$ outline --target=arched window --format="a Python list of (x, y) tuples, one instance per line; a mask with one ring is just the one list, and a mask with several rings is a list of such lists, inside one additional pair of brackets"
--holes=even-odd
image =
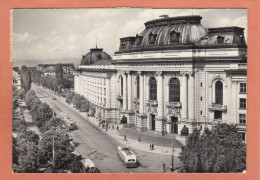
[(223, 83), (221, 81), (217, 81), (215, 84), (215, 103), (221, 105), (223, 105)]
[(150, 91), (149, 95), (149, 99), (152, 100), (157, 100), (157, 85), (156, 80), (153, 76), (151, 79), (150, 77), (149, 84), (149, 93)]
[(140, 80), (139, 75), (136, 80), (137, 82), (136, 81), (137, 85), (137, 98), (140, 98)]
[(123, 96), (123, 78), (121, 76), (121, 96)]
[(169, 87), (169, 101), (172, 102), (180, 102), (180, 83), (178, 79), (177, 78), (173, 78), (170, 80)]
[(151, 33), (149, 36), (149, 44), (155, 44), (156, 36), (158, 35)]

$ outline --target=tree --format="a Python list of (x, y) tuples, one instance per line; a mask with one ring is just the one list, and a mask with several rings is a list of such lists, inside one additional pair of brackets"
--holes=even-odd
[(60, 87), (61, 83), (61, 82), (63, 78), (63, 69), (62, 64), (58, 63), (60, 64), (56, 64), (55, 69), (55, 75), (57, 82)]
[(53, 110), (45, 103), (41, 103), (40, 101), (40, 103), (35, 106), (37, 107), (32, 107), (32, 109), (37, 109), (34, 111), (32, 111), (32, 114), (35, 125), (39, 127), (40, 128), (43, 124), (45, 122), (49, 120), (53, 115)]
[(246, 167), (246, 146), (243, 142), (241, 136), (234, 125), (222, 124), (217, 124), (211, 131), (205, 128), (203, 135), (201, 135), (200, 130), (195, 129), (188, 139), (187, 145), (183, 148), (181, 153), (180, 158), (183, 164), (183, 172), (215, 172), (213, 173), (221, 172), (242, 172)]
[(31, 78), (31, 74), (29, 69), (25, 66), (22, 66), (21, 71), (21, 83), (22, 87), (25, 92), (29, 91), (31, 87), (31, 82), (32, 82)]
[(17, 142), (13, 140), (13, 148), (15, 147), (15, 151), (13, 150), (13, 161), (16, 161), (16, 166), (13, 166), (13, 170), (14, 172), (23, 173), (28, 173), (37, 172), (38, 167), (39, 169), (38, 162), (38, 157), (37, 159), (38, 154), (38, 150), (39, 150), (37, 145), (39, 140), (39, 136), (34, 132), (29, 130), (30, 131), (24, 131), (20, 132), (22, 133), (17, 137)]
[(41, 128), (41, 131), (44, 132), (48, 131), (49, 130), (53, 127), (63, 126), (61, 125), (66, 123), (61, 119), (56, 117), (52, 117), (50, 120), (44, 123), (43, 124)]
[(12, 137), (12, 163), (14, 164), (18, 164), (19, 154), (19, 152), (16, 138)]
[(40, 150), (39, 157), (39, 161), (42, 166), (48, 167), (48, 162), (53, 162), (53, 143), (54, 145), (54, 169), (69, 169), (69, 165), (72, 160), (73, 160), (73, 156), (71, 152), (73, 151), (73, 148), (70, 146), (69, 141), (69, 135), (68, 135), (66, 130), (58, 127), (56, 128), (52, 128), (48, 130), (42, 134), (42, 139), (41, 139), (39, 144)]
[(30, 108), (32, 104), (34, 99), (37, 98), (35, 92), (36, 91), (31, 90), (27, 92), (25, 96), (25, 98), (26, 102), (29, 107)]

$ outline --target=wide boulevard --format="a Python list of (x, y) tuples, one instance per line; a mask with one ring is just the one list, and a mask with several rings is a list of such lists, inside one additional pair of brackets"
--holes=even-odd
[[(76, 144), (76, 151), (80, 152), (83, 157), (87, 157), (90, 153), (89, 158), (93, 160), (98, 169), (103, 173), (131, 173), (129, 172), (138, 173), (143, 173), (152, 172), (157, 173), (162, 172), (162, 162), (165, 162), (168, 167), (171, 161), (171, 156), (160, 155), (147, 152), (140, 151), (134, 150), (141, 165), (137, 168), (127, 168), (125, 167), (117, 154), (117, 147), (121, 144), (115, 139), (111, 137), (106, 133), (104, 131), (93, 125), (89, 122), (76, 111), (62, 100), (60, 98), (56, 98), (56, 100), (53, 100), (54, 95), (47, 90), (39, 87), (35, 85), (31, 85), (42, 102), (46, 102), (57, 114), (64, 117), (68, 117), (72, 119), (76, 122), (77, 128), (69, 133)], [(174, 161), (179, 162), (178, 158), (175, 158)], [(90, 154), (94, 149), (95, 151), (94, 153)]]

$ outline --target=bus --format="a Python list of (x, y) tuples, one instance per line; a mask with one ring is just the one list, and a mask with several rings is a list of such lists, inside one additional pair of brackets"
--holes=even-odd
[(116, 149), (118, 150), (118, 154), (126, 167), (128, 168), (131, 167), (137, 167), (137, 161), (136, 156), (129, 148), (125, 147), (122, 147), (120, 146)]

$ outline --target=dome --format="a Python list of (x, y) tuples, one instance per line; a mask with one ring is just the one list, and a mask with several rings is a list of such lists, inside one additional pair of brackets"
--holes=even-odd
[(107, 60), (111, 59), (110, 55), (109, 55), (105, 52), (104, 52), (102, 48), (94, 48), (89, 50), (91, 51), (85, 55), (82, 56), (82, 59), (80, 65), (90, 65), (94, 63), (95, 63), (100, 60)]
[(188, 44), (197, 43), (200, 39), (208, 34), (208, 30), (203, 26), (200, 23), (202, 17), (198, 16), (188, 16), (174, 17), (170, 17), (166, 16), (165, 18), (158, 19), (146, 22), (145, 24), (146, 28), (146, 29), (139, 35), (143, 37), (140, 46), (149, 46), (151, 43), (151, 36), (155, 34), (155, 39), (153, 43), (153, 45), (162, 46), (160, 45), (181, 44), (183, 45)]
[(201, 23), (202, 16), (190, 16), (168, 17), (167, 15), (163, 15), (161, 19), (152, 20), (145, 23), (145, 29), (141, 33), (134, 36), (120, 38), (120, 45), (118, 53), (125, 52), (132, 52), (146, 50), (151, 50), (149, 51), (165, 49), (178, 48), (185, 46), (190, 46), (199, 42), (201, 38), (202, 38), (208, 35), (208, 31)]

